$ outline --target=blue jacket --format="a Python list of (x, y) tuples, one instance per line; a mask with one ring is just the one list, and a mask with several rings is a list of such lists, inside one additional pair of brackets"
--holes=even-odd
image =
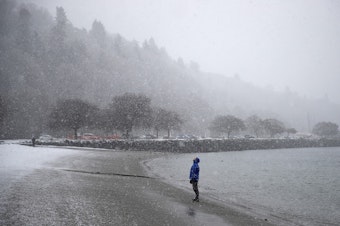
[(198, 181), (199, 179), (199, 173), (200, 169), (198, 163), (200, 162), (199, 158), (196, 158), (193, 160), (193, 164), (190, 170), (190, 174), (189, 179), (192, 180), (192, 179)]

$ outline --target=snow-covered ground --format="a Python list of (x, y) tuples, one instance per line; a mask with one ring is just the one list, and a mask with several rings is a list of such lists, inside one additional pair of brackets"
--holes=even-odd
[(65, 155), (70, 154), (69, 150), (58, 148), (49, 148), (41, 146), (37, 147), (28, 146), (19, 144), (23, 143), (27, 143), (31, 141), (27, 140), (6, 140), (0, 144), (0, 188), (4, 189), (10, 185), (14, 181), (21, 177), (26, 175), (36, 168), (40, 168), (43, 164)]
[[(207, 207), (197, 205), (193, 206), (189, 197), (176, 189), (171, 189), (163, 183), (149, 178), (140, 178), (135, 176), (142, 174), (143, 168), (137, 163), (143, 159), (160, 156), (160, 154), (149, 152), (114, 151), (110, 150), (102, 151), (95, 149), (85, 151), (81, 148), (69, 148), (21, 146), (12, 141), (0, 145), (0, 157), (1, 161), (0, 176), (0, 225), (156, 225), (160, 224), (173, 225), (209, 225), (212, 221), (214, 225), (226, 225), (231, 220), (225, 217), (229, 212), (216, 214), (211, 205)], [(258, 225), (261, 220), (255, 220), (243, 214), (236, 217), (230, 216), (237, 222), (246, 222), (250, 225)], [(112, 175), (96, 173), (98, 172), (112, 173)], [(74, 169), (74, 172), (64, 169)], [(96, 172), (89, 174), (85, 172)]]

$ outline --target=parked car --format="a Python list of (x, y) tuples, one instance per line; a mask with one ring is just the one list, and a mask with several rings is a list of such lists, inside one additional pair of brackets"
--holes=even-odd
[(180, 135), (175, 138), (178, 139), (182, 139), (191, 140), (195, 140), (198, 138), (194, 135), (186, 134), (182, 135)]
[(84, 133), (81, 137), (80, 135), (80, 139), (85, 140), (95, 140), (100, 139), (100, 137), (95, 135), (91, 133)]
[(150, 134), (146, 134), (141, 136), (140, 135), (140, 139), (155, 139), (158, 138), (154, 135)]
[(256, 138), (254, 136), (250, 135), (245, 135), (244, 138), (249, 139)]
[(46, 135), (41, 135), (38, 140), (41, 141), (52, 141), (53, 139), (53, 137), (49, 135), (45, 134)]

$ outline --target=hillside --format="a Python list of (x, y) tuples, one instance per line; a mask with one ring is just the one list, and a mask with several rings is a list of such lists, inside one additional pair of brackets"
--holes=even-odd
[(291, 92), (279, 93), (251, 85), (235, 77), (228, 77), (200, 71), (195, 65), (188, 65), (181, 60), (172, 59), (163, 48), (158, 47), (154, 39), (150, 38), (142, 43), (127, 40), (118, 33), (108, 32), (100, 21), (94, 21), (90, 30), (75, 28), (67, 18), (67, 14), (61, 6), (56, 9), (56, 15), (52, 15), (33, 4), (17, 4), (13, 1), (1, 0), (0, 7), (0, 95), (4, 106), (2, 110), (4, 116), (0, 138), (22, 138), (48, 131), (47, 119), (52, 107), (58, 99), (79, 98), (90, 102), (101, 108), (106, 108), (114, 96), (128, 92), (144, 94), (151, 98), (153, 106), (161, 107), (178, 112), (184, 120), (183, 132), (198, 134), (205, 134), (209, 123), (216, 114), (233, 114), (243, 119), (255, 113), (262, 117), (275, 117), (285, 122), (288, 126), (307, 131), (317, 122), (323, 120), (339, 123), (340, 107), (326, 101), (308, 100)]

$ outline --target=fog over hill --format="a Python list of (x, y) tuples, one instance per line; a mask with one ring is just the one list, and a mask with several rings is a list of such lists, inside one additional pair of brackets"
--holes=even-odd
[(274, 91), (270, 88), (263, 88), (257, 87), (250, 83), (245, 82), (236, 77), (229, 77), (208, 73), (201, 73), (198, 80), (205, 85), (205, 93), (206, 100), (215, 111), (215, 114), (231, 114), (236, 115), (243, 119), (255, 114), (263, 118), (276, 118), (285, 123), (286, 127), (293, 127), (302, 132), (310, 132), (314, 125), (321, 121), (331, 121), (339, 124), (339, 118), (337, 115), (340, 111), (340, 106), (331, 102), (326, 98), (322, 99), (312, 99), (301, 96), (287, 88), (284, 92), (280, 92)]
[(106, 108), (115, 96), (127, 93), (141, 93), (151, 98), (153, 106), (168, 109), (179, 113), (184, 121), (182, 132), (203, 135), (207, 133), (210, 122), (217, 115), (231, 114), (243, 119), (255, 114), (263, 118), (276, 118), (285, 123), (286, 127), (293, 127), (300, 131), (307, 132), (319, 121), (331, 121), (340, 125), (340, 107), (326, 99), (320, 100), (304, 98), (288, 89), (282, 93), (266, 88), (261, 88), (243, 81), (238, 76), (230, 77), (201, 71), (196, 63), (187, 64), (180, 58), (175, 60), (169, 56), (165, 48), (160, 48), (152, 37), (142, 43), (127, 39), (115, 31), (107, 31), (103, 23), (95, 19), (90, 30), (74, 27), (63, 7), (57, 8), (55, 15), (51, 15), (48, 11), (33, 4), (21, 4), (7, 0), (0, 0), (0, 39), (0, 95), (5, 105), (6, 112), (1, 130), (1, 137), (8, 138), (29, 137), (33, 134), (38, 134), (49, 131), (47, 126), (48, 116), (56, 101), (62, 99), (79, 98), (90, 102), (101, 108)]
[(269, 86), (278, 91), (284, 91), (287, 86), (293, 91), (309, 98), (322, 98), (326, 96), (333, 102), (340, 104), (340, 92), (336, 84), (340, 83), (340, 69), (338, 65), (340, 58), (340, 47), (339, 43), (340, 29), (339, 23), (340, 17), (340, 2), (331, 0), (268, 1), (264, 0), (250, 1), (214, 0), (209, 1), (191, 0), (144, 0), (140, 1), (130, 0), (121, 1), (117, 0), (52, 0), (20, 0), (31, 1), (46, 8), (53, 15), (57, 6), (63, 6), (74, 26), (81, 28), (90, 29), (94, 19), (101, 21), (109, 32), (118, 32), (128, 40), (135, 40), (142, 44), (145, 39), (153, 37), (159, 46), (165, 47), (170, 56), (175, 59), (181, 57), (186, 62), (194, 61), (199, 63), (200, 67), (204, 71), (217, 73), (227, 76), (239, 75), (241, 79), (261, 87)]

